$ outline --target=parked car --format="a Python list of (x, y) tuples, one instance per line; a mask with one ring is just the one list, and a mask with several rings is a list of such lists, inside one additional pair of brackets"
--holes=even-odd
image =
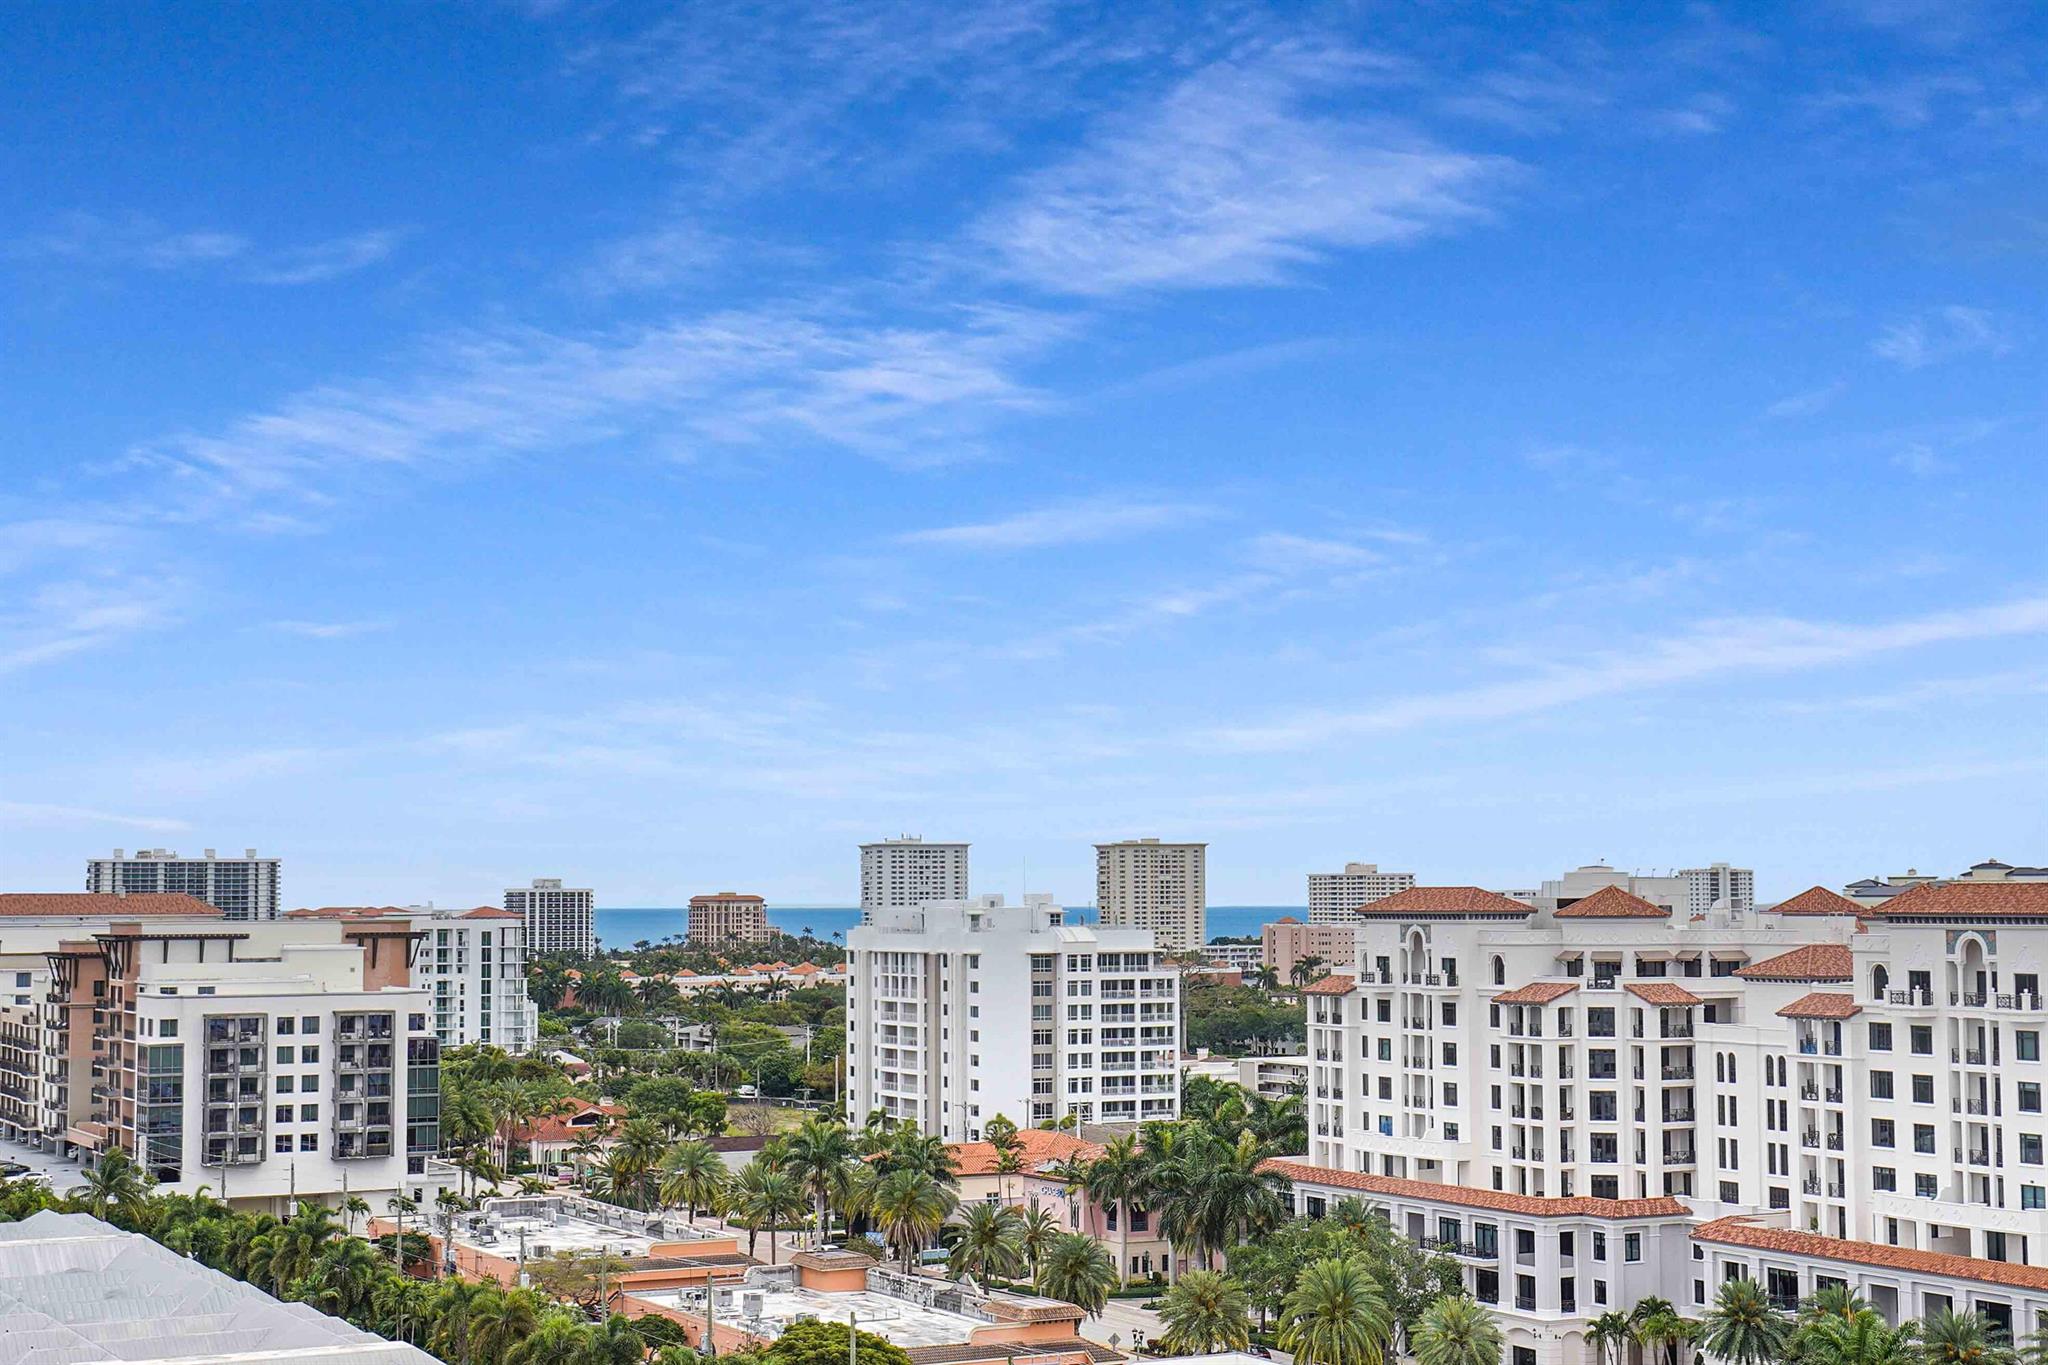
[(759, 1092), (757, 1087), (750, 1084), (738, 1086), (734, 1093), (736, 1098), (747, 1100), (758, 1098)]
[(30, 1174), (32, 1168), (20, 1162), (10, 1160), (0, 1161), (0, 1178), (13, 1179)]

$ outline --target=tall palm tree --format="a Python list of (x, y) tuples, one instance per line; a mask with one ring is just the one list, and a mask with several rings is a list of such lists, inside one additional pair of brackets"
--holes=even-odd
[(843, 1124), (834, 1119), (815, 1115), (789, 1136), (785, 1149), (788, 1173), (813, 1201), (816, 1220), (813, 1246), (822, 1246), (827, 1238), (833, 1204), (843, 1202), (850, 1189), (853, 1144)]
[(1635, 1327), (1636, 1337), (1646, 1351), (1656, 1350), (1662, 1354), (1669, 1365), (1679, 1365), (1681, 1348), (1697, 1336), (1699, 1324), (1683, 1318), (1674, 1311), (1659, 1311), (1644, 1317)]
[(1023, 1270), (1024, 1260), (1021, 1244), (1021, 1218), (1011, 1209), (984, 1201), (968, 1205), (961, 1217), (949, 1262), (949, 1274), (973, 1276), (987, 1291), (991, 1277), (1013, 1278)]
[(369, 1215), (370, 1205), (359, 1195), (351, 1194), (343, 1199), (340, 1206), (344, 1215), (347, 1235), (354, 1236), (355, 1223), (358, 1217)]
[(1058, 1237), (1042, 1257), (1034, 1281), (1035, 1287), (1040, 1294), (1074, 1304), (1091, 1316), (1100, 1313), (1117, 1281), (1116, 1272), (1108, 1254), (1095, 1240), (1084, 1233), (1068, 1233)]
[(318, 1286), (312, 1301), (324, 1311), (360, 1325), (364, 1324), (372, 1304), (372, 1296), (377, 1280), (387, 1270), (366, 1242), (352, 1237), (345, 1237), (326, 1247), (309, 1272)]
[(1278, 1344), (1306, 1365), (1382, 1365), (1394, 1323), (1385, 1297), (1363, 1260), (1325, 1259), (1306, 1266), (1283, 1304)]
[(1129, 1235), (1133, 1206), (1147, 1197), (1150, 1187), (1151, 1164), (1139, 1149), (1136, 1135), (1127, 1134), (1112, 1139), (1098, 1157), (1086, 1164), (1081, 1177), (1082, 1188), (1097, 1205), (1110, 1209), (1117, 1222), (1119, 1252), (1117, 1262), (1120, 1283), (1128, 1283)]
[(1993, 1327), (1987, 1319), (1974, 1312), (1959, 1313), (1944, 1309), (1922, 1319), (1918, 1336), (1918, 1353), (1927, 1365), (2014, 1365), (2016, 1355), (2004, 1333)]
[(453, 1365), (472, 1365), (472, 1338), (475, 1328), (477, 1307), (489, 1295), (501, 1292), (495, 1286), (454, 1277), (439, 1281), (434, 1287), (429, 1318), (432, 1324), (427, 1343), (429, 1349)]
[(532, 1290), (490, 1290), (475, 1303), (471, 1310), (472, 1322), (471, 1333), (472, 1359), (489, 1361), (502, 1360), (512, 1347), (535, 1331), (546, 1303)]
[(1042, 1258), (1060, 1234), (1058, 1219), (1052, 1212), (1035, 1204), (1021, 1216), (1019, 1231), (1019, 1246), (1026, 1258), (1028, 1270), (1034, 1278)]
[(1470, 1297), (1444, 1294), (1431, 1302), (1419, 1319), (1413, 1337), (1414, 1352), (1418, 1365), (1498, 1365), (1503, 1351), (1503, 1336), (1490, 1311)]
[(1610, 1310), (1595, 1317), (1588, 1325), (1585, 1340), (1595, 1350), (1595, 1365), (1621, 1365), (1621, 1352), (1633, 1335), (1628, 1318), (1619, 1312)]
[(1224, 1351), (1241, 1351), (1249, 1344), (1249, 1298), (1238, 1281), (1213, 1271), (1195, 1270), (1181, 1277), (1162, 1299), (1159, 1311), (1166, 1330), (1159, 1342), (1168, 1354), (1178, 1356), (1206, 1355)]
[(1793, 1327), (1786, 1316), (1772, 1306), (1755, 1280), (1745, 1278), (1723, 1281), (1714, 1304), (1703, 1320), (1702, 1344), (1708, 1354), (1732, 1365), (1762, 1365), (1782, 1357)]
[(146, 1209), (152, 1179), (122, 1149), (114, 1148), (103, 1153), (94, 1165), (84, 1172), (84, 1183), (70, 1192), (71, 1198), (82, 1203), (96, 1217), (132, 1228), (139, 1223)]
[(535, 1330), (518, 1341), (501, 1357), (506, 1365), (581, 1365), (590, 1335), (589, 1329), (564, 1312), (556, 1311), (545, 1316)]
[(1828, 1284), (1818, 1288), (1804, 1300), (1801, 1306), (1801, 1321), (1807, 1322), (1830, 1316), (1851, 1319), (1859, 1312), (1868, 1309), (1868, 1304), (1845, 1284)]
[(1919, 1359), (1913, 1343), (1914, 1324), (1908, 1323), (1897, 1329), (1890, 1328), (1877, 1313), (1866, 1308), (1846, 1316), (1824, 1315), (1802, 1326), (1793, 1357), (1810, 1365), (1910, 1365)]
[(602, 1323), (587, 1330), (582, 1351), (576, 1365), (642, 1365), (649, 1345), (631, 1320), (619, 1314), (612, 1314)]
[(693, 1225), (700, 1209), (714, 1206), (727, 1181), (727, 1169), (717, 1153), (706, 1143), (699, 1141), (682, 1142), (671, 1149), (660, 1168), (661, 1181), (657, 1194), (665, 1207), (684, 1206)]
[(780, 1225), (800, 1217), (805, 1207), (803, 1191), (793, 1177), (756, 1160), (742, 1170), (732, 1189), (732, 1207), (740, 1222), (749, 1229), (751, 1253), (753, 1235), (765, 1226), (769, 1233), (771, 1265), (776, 1264)]
[(927, 1171), (915, 1169), (897, 1169), (879, 1179), (867, 1201), (872, 1218), (890, 1246), (898, 1252), (907, 1273), (917, 1253), (929, 1244), (957, 1203), (957, 1197)]

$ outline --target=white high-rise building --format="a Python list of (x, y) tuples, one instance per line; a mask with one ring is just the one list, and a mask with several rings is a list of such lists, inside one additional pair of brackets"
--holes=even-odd
[(464, 910), (427, 907), (327, 907), (289, 912), (286, 919), (403, 920), (425, 936), (414, 956), (413, 980), (432, 995), (434, 1031), (444, 1047), (489, 1044), (518, 1055), (530, 1051), (538, 1035), (538, 1007), (528, 992), (525, 920), (519, 913), (488, 906)]
[(1178, 1116), (1179, 978), (1146, 931), (1068, 925), (1052, 897), (1033, 894), (1017, 907), (994, 895), (883, 912), (848, 934), (847, 1081), (849, 1112), (858, 1117), (878, 1110), (950, 1141), (974, 1141), (999, 1113), (1026, 1128), (1073, 1113), (1083, 1122), (1132, 1123)]
[(589, 958), (598, 952), (594, 924), (594, 890), (563, 887), (561, 879), (535, 878), (530, 887), (506, 889), (503, 909), (524, 916), (527, 952), (535, 956), (564, 955)]
[(1658, 904), (1611, 883), (1553, 910), (1468, 887), (1414, 887), (1362, 910), (1354, 957), (1307, 991), (1310, 1077), (1308, 1159), (1278, 1163), (1306, 1215), (1353, 1195), (1385, 1208), (1401, 1231), (1452, 1254), (1474, 1295), (1493, 1309), (1523, 1364), (1595, 1360), (1583, 1334), (1591, 1318), (1655, 1294), (1698, 1316), (1730, 1274), (1747, 1274), (1784, 1306), (1830, 1281), (1849, 1284), (1893, 1321), (1966, 1306), (2025, 1336), (2048, 1303), (2048, 998), (2048, 880), (1917, 884), (1871, 908), (1817, 887), (1761, 913)]
[(246, 849), (242, 856), (221, 856), (209, 847), (200, 858), (189, 858), (165, 849), (136, 850), (132, 856), (117, 848), (111, 857), (88, 860), (85, 891), (100, 894), (188, 894), (213, 906), (231, 920), (273, 920), (281, 913), (279, 858), (259, 857), (255, 849)]
[(1678, 870), (1665, 874), (1625, 873), (1604, 864), (1584, 865), (1557, 878), (1544, 881), (1536, 893), (1505, 892), (1540, 909), (1558, 909), (1611, 886), (1665, 908), (1690, 914), (1704, 914), (1718, 906), (1742, 913), (1755, 909), (1753, 871), (1718, 862), (1707, 867)]
[(35, 1040), (32, 1068), (18, 1070), (16, 1049), (0, 1045), (0, 1121), (58, 1152), (123, 1150), (149, 1171), (164, 1192), (208, 1191), (237, 1207), (287, 1213), (293, 1198), (334, 1201), (347, 1192), (380, 1202), (397, 1193), (430, 1201), (437, 1191), (425, 1165), (438, 1146), (440, 1045), (430, 1026), (430, 996), (413, 979), (414, 927), (405, 919), (230, 922), (185, 895), (0, 895), (0, 972), (39, 958), (49, 967), (33, 1006), (0, 1005), (0, 1041)]
[(860, 845), (862, 923), (872, 923), (880, 912), (914, 908), (928, 902), (965, 900), (969, 895), (969, 844), (964, 842), (927, 842), (918, 836), (904, 835), (898, 838)]
[(1206, 942), (1206, 843), (1164, 843), (1153, 837), (1097, 845), (1097, 902), (1101, 923), (1106, 927), (1148, 930), (1155, 934), (1159, 948), (1177, 952), (1198, 948)]
[(1376, 864), (1351, 862), (1339, 873), (1308, 873), (1309, 924), (1346, 923), (1358, 908), (1416, 885), (1414, 873), (1381, 871)]

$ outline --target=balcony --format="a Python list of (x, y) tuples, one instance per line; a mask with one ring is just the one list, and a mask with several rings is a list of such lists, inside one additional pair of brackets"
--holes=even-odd
[(1692, 1080), (1694, 1076), (1694, 1069), (1689, 1065), (1672, 1065), (1663, 1067), (1662, 1072), (1663, 1079), (1667, 1082)]

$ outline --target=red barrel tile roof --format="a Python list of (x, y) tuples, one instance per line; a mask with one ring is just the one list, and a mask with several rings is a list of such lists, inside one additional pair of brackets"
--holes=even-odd
[(1617, 886), (1608, 886), (1555, 912), (1555, 918), (1598, 918), (1669, 919), (1671, 912), (1668, 908), (1656, 905)]
[(1817, 944), (1802, 947), (1756, 962), (1737, 970), (1735, 975), (1743, 979), (1800, 982), (1834, 982), (1851, 980), (1854, 959), (1847, 945)]
[(1260, 1170), (1275, 1172), (1298, 1184), (1320, 1185), (1388, 1196), (1416, 1198), (1454, 1205), (1541, 1216), (1587, 1216), (1609, 1218), (1684, 1216), (1689, 1211), (1680, 1200), (1670, 1197), (1629, 1200), (1614, 1200), (1586, 1197), (1534, 1197), (1463, 1186), (1385, 1177), (1276, 1158), (1261, 1163)]

